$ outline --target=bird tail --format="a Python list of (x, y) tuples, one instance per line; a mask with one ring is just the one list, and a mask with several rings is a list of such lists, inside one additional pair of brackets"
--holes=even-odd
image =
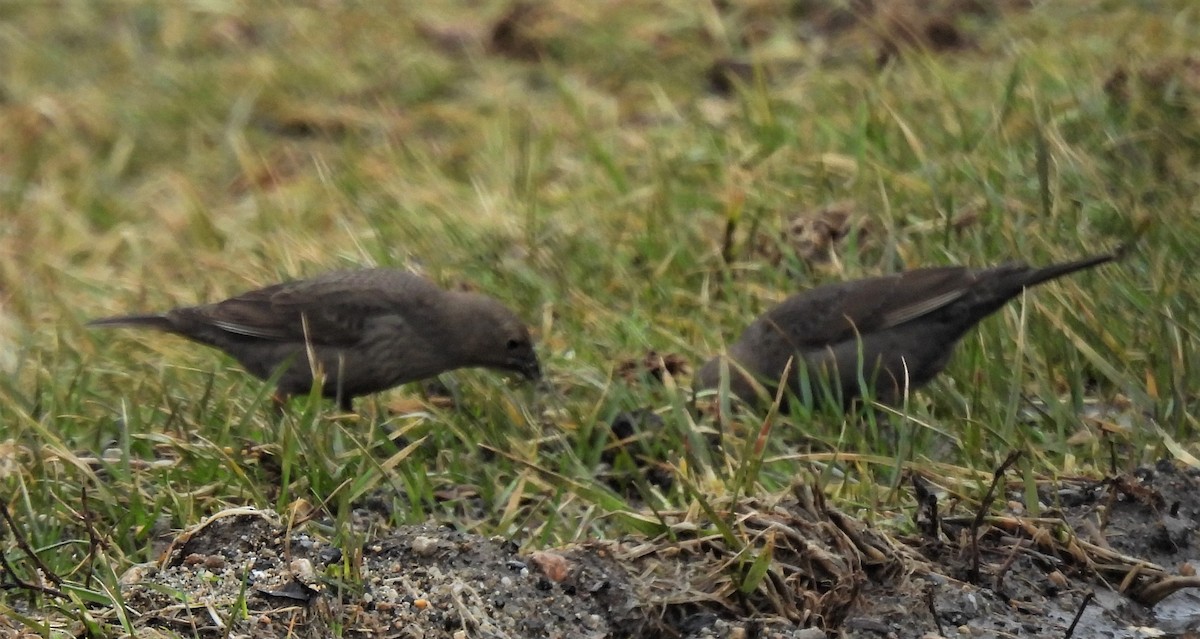
[(1020, 284), (1027, 288), (1079, 271), (1087, 269), (1120, 259), (1126, 254), (1127, 247), (1122, 246), (1110, 253), (1092, 256), (1072, 261), (1037, 268), (1033, 268), (1026, 272)]
[(151, 328), (164, 331), (172, 331), (174, 326), (167, 316), (162, 314), (143, 314), (135, 315), (117, 316), (92, 320), (86, 323), (86, 326), (94, 328), (132, 327), (143, 328)]

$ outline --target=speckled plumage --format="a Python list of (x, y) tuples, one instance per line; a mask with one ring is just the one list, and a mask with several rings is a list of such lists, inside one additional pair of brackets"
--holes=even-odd
[[(944, 369), (959, 338), (1028, 287), (1117, 259), (1119, 252), (1040, 268), (1014, 263), (989, 268), (939, 267), (913, 270), (892, 275), (821, 286), (790, 297), (754, 320), (724, 355), (712, 358), (696, 373), (696, 390), (718, 388), (723, 370), (727, 368), (731, 393), (750, 403), (773, 398), (790, 360), (789, 387), (800, 396), (808, 389), (815, 404), (827, 398), (823, 383), (845, 407), (865, 393), (860, 378), (878, 401), (896, 404), (907, 390), (925, 385)], [(802, 390), (801, 379), (808, 377), (810, 388)]]
[(312, 278), (273, 285), (212, 304), (177, 308), (161, 314), (118, 316), (88, 322), (93, 327), (148, 327), (172, 333), (227, 352), (255, 376), (266, 379), (282, 369), (277, 388), (283, 397), (311, 391), (315, 368), (324, 374), (322, 393), (349, 411), (352, 399), (459, 368), (483, 367), (516, 372), (533, 379), (541, 374), (527, 328), (515, 314), (498, 301), (482, 294), (444, 290), (423, 277), (400, 270), (380, 268), (332, 272)]

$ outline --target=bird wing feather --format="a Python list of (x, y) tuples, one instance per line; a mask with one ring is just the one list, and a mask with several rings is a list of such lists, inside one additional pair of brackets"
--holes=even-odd
[(772, 312), (770, 325), (790, 328), (789, 341), (798, 348), (824, 346), (910, 322), (943, 308), (966, 295), (977, 280), (974, 271), (961, 267), (938, 267), (908, 271), (893, 275), (826, 286), (789, 298)]
[(362, 336), (366, 322), (381, 315), (419, 313), (440, 289), (421, 277), (401, 271), (374, 269), (365, 271), (346, 271), (330, 273), (313, 279), (282, 283), (242, 294), (218, 303), (195, 308), (194, 312), (210, 325), (232, 334), (273, 341), (300, 341), (317, 345), (344, 346), (357, 342)]
[(882, 328), (896, 326), (919, 318), (946, 306), (962, 297), (966, 293), (967, 289), (963, 287), (959, 287), (922, 299), (916, 300), (912, 303), (887, 311), (883, 316)]

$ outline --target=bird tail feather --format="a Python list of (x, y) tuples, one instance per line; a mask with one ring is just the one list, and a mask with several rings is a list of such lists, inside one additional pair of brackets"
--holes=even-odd
[(1026, 273), (1021, 285), (1026, 288), (1050, 281), (1069, 274), (1120, 259), (1126, 251), (1122, 248), (1111, 253), (1092, 256), (1072, 261), (1032, 269)]
[(172, 323), (164, 314), (142, 314), (136, 315), (117, 316), (97, 319), (87, 322), (86, 326), (94, 328), (134, 327), (143, 328), (151, 328), (170, 332), (174, 328)]

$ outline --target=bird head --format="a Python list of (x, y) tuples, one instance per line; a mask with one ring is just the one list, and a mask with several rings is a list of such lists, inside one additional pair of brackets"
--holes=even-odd
[(465, 354), (472, 364), (500, 370), (515, 372), (530, 380), (538, 380), (541, 376), (541, 368), (527, 327), (512, 311), (493, 298), (467, 292), (464, 299), (470, 314), (466, 322), (470, 327), (461, 346), (466, 349)]
[(541, 378), (540, 363), (534, 350), (527, 331), (523, 330), (523, 335), (509, 337), (505, 343), (506, 358), (504, 368), (517, 372), (529, 380), (537, 380)]

